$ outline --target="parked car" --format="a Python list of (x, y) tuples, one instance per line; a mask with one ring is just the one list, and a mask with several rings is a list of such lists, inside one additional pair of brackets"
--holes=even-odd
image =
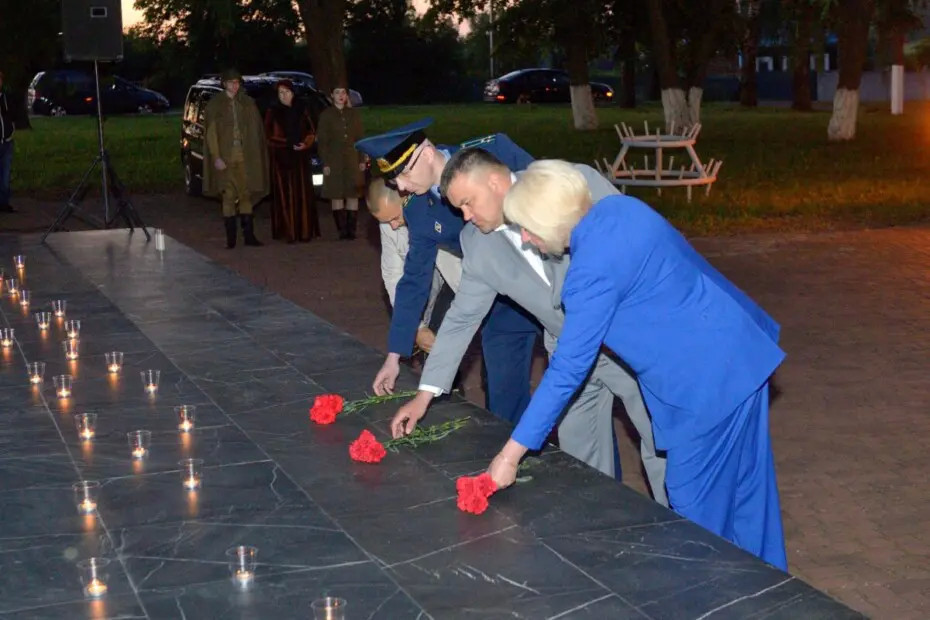
[[(536, 68), (517, 70), (487, 82), (484, 89), (484, 101), (503, 103), (533, 102), (542, 103), (563, 103), (571, 101), (569, 76), (566, 72), (553, 69)], [(613, 101), (614, 91), (609, 85), (599, 82), (590, 82), (593, 98), (596, 103), (607, 103)]]
[[(314, 76), (308, 73), (293, 71), (272, 71), (258, 74), (263, 77), (272, 77), (276, 79), (288, 79), (295, 83), (300, 83), (305, 86), (313, 89), (318, 90)], [(359, 107), (363, 105), (363, 99), (360, 93), (353, 89), (349, 89), (349, 99), (353, 107)]]
[[(96, 96), (97, 92), (93, 74), (84, 71), (67, 69), (38, 72), (30, 84), (27, 94), (28, 109), (33, 113), (54, 116), (64, 116), (70, 114), (96, 114), (97, 108)], [(168, 99), (160, 93), (138, 86), (118, 76), (101, 77), (100, 88), (103, 112), (109, 114), (166, 112), (169, 107)]]
[[(184, 170), (185, 190), (189, 195), (199, 196), (202, 192), (204, 142), (205, 138), (204, 114), (207, 104), (211, 98), (222, 92), (222, 87), (218, 75), (201, 79), (189, 88), (181, 118), (180, 145), (180, 158)], [(263, 117), (268, 108), (278, 100), (275, 85), (279, 78), (267, 76), (243, 76), (242, 86), (247, 94), (254, 99)], [(326, 96), (314, 89), (295, 83), (295, 96), (302, 100), (308, 107), (314, 124), (318, 124), (319, 114), (331, 104)], [(311, 172), (314, 189), (318, 192), (323, 182), (323, 168), (315, 143), (309, 151), (311, 159)]]

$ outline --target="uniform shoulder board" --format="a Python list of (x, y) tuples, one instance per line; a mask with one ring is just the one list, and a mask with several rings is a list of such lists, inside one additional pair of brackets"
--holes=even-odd
[(415, 194), (408, 194), (403, 200), (401, 207), (402, 209), (406, 207), (410, 202)]
[(494, 142), (497, 138), (496, 134), (492, 134), (487, 136), (467, 141), (462, 143), (461, 146), (463, 148), (478, 147)]

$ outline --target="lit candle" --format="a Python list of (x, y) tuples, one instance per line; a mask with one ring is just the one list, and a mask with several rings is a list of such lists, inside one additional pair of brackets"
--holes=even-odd
[(14, 264), (17, 269), (21, 270), (25, 268), (25, 261), (26, 257), (23, 255), (14, 255)]
[(147, 451), (141, 447), (137, 447), (132, 449), (132, 456), (137, 459), (140, 459), (144, 457)]
[(66, 312), (66, 300), (56, 300), (52, 302), (52, 306), (53, 312), (56, 317), (61, 318), (65, 316)]
[(38, 384), (42, 383), (43, 379), (42, 375), (37, 373), (30, 375), (30, 382), (33, 384)]
[(188, 420), (183, 420), (179, 425), (179, 429), (183, 432), (188, 432), (193, 429), (193, 425), (194, 426), (192, 422)]
[(253, 579), (254, 575), (253, 571), (243, 570), (237, 570), (235, 574), (235, 579), (242, 584), (248, 583)]
[(12, 296), (18, 295), (19, 285), (18, 280), (14, 278), (6, 280), (7, 289), (8, 293)]
[(108, 367), (108, 371), (111, 373), (118, 373), (120, 370), (120, 365), (119, 365), (115, 363), (111, 363)]
[(79, 510), (83, 513), (89, 513), (93, 512), (96, 508), (96, 503), (88, 499), (84, 499), (78, 506)]
[(89, 440), (93, 439), (95, 435), (95, 431), (89, 428), (84, 428), (80, 433), (81, 438), (84, 440)]
[(81, 324), (80, 320), (68, 320), (65, 324), (66, 333), (69, 339), (77, 339), (79, 336)]
[(146, 393), (153, 394), (157, 392), (158, 388), (157, 384), (151, 383), (150, 383), (145, 386)]
[(26, 290), (21, 290), (20, 293), (19, 303), (22, 308), (28, 308), (30, 303), (31, 295), (30, 291)]
[(107, 586), (103, 582), (98, 579), (94, 579), (86, 586), (86, 593), (90, 596), (94, 597), (98, 597), (104, 594), (107, 590)]
[(37, 324), (40, 330), (48, 330), (50, 325), (51, 319), (51, 313), (47, 312), (36, 312), (35, 316)]
[(192, 475), (185, 479), (183, 483), (186, 488), (193, 490), (199, 488), (201, 483), (199, 478)]
[(115, 374), (120, 372), (123, 361), (123, 353), (116, 351), (104, 353), (107, 365), (108, 373)]
[(139, 461), (146, 456), (151, 439), (151, 432), (146, 430), (140, 430), (127, 433), (131, 454), (135, 461)]
[(89, 514), (95, 511), (97, 506), (96, 497), (100, 487), (99, 482), (93, 481), (83, 481), (74, 484), (73, 487), (78, 512), (82, 514)]
[(4, 328), (0, 330), (0, 344), (4, 348), (9, 348), (13, 346), (14, 340), (14, 335), (15, 333), (13, 328)]
[(8, 348), (12, 346), (13, 342), (14, 341), (10, 338), (2, 338), (1, 340), (0, 338), (0, 343), (4, 348)]
[(65, 387), (61, 387), (58, 391), (58, 397), (64, 399), (70, 397), (71, 393), (70, 389)]
[(75, 422), (80, 438), (85, 441), (91, 441), (95, 436), (95, 428), (97, 416), (95, 413), (82, 413), (75, 416)]

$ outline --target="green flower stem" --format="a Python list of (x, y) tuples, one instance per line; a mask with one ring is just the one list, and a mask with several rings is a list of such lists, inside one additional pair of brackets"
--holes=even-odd
[(416, 390), (399, 392), (391, 394), (387, 394), (383, 396), (372, 396), (358, 400), (345, 402), (341, 414), (358, 413), (371, 406), (377, 405), (395, 400), (406, 398), (411, 398), (417, 394)]
[(430, 426), (424, 428), (418, 427), (408, 435), (399, 438), (386, 441), (383, 444), (386, 449), (396, 453), (402, 447), (416, 448), (422, 445), (432, 443), (443, 439), (452, 433), (466, 426), (470, 417), (466, 416), (442, 424)]

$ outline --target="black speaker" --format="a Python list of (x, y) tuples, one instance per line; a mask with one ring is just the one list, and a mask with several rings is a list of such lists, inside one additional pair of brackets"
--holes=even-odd
[(63, 54), (66, 60), (118, 61), (123, 59), (123, 41), (121, 7), (121, 0), (62, 0), (62, 12)]

